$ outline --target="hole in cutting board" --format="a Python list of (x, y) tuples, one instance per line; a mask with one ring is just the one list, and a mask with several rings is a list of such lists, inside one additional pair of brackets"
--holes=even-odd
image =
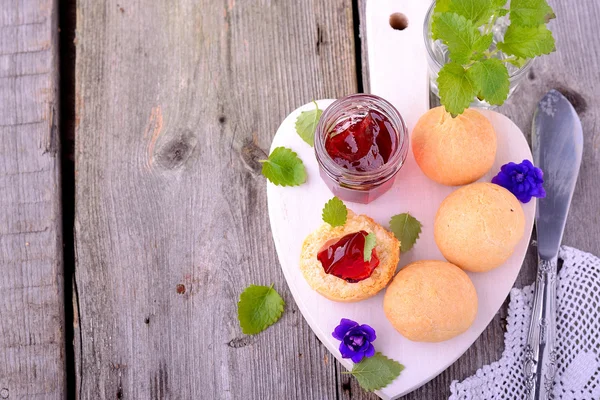
[(389, 22), (390, 25), (393, 29), (402, 31), (403, 30), (407, 28), (409, 22), (407, 17), (403, 13), (397, 12), (390, 15)]

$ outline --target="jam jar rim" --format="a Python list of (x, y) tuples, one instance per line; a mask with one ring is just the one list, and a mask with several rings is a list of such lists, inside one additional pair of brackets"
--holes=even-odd
[[(364, 190), (364, 186), (374, 185), (379, 186), (394, 177), (404, 163), (407, 155), (409, 144), (408, 130), (405, 122), (398, 110), (388, 101), (382, 97), (370, 94), (357, 93), (336, 100), (323, 111), (316, 128), (314, 145), (316, 158), (320, 167), (331, 179), (348, 188)], [(388, 119), (395, 129), (397, 144), (388, 161), (378, 168), (372, 171), (351, 171), (336, 163), (325, 149), (325, 140), (327, 133), (337, 121), (333, 122), (326, 126), (328, 118), (334, 113), (343, 111), (344, 107), (351, 106), (358, 101), (363, 101), (366, 109), (374, 109), (385, 114)]]

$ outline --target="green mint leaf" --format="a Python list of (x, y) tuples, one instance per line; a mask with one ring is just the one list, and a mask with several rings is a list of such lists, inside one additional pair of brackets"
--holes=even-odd
[(314, 100), (313, 102), (315, 105), (315, 109), (301, 112), (297, 118), (295, 123), (295, 127), (296, 131), (301, 138), (307, 143), (314, 148), (314, 137), (317, 125), (320, 118), (324, 110), (319, 109), (318, 105)]
[(241, 327), (244, 334), (258, 334), (279, 320), (283, 312), (285, 303), (279, 294), (273, 289), (273, 285), (269, 286), (264, 286), (250, 285), (241, 293), (238, 305), (238, 318)]
[(403, 253), (408, 251), (413, 247), (420, 235), (422, 224), (416, 219), (408, 213), (402, 213), (392, 217), (390, 221), (390, 229), (401, 244), (401, 252)]
[(360, 386), (367, 391), (372, 391), (380, 389), (388, 385), (398, 377), (404, 368), (404, 366), (396, 361), (388, 358), (378, 352), (373, 357), (365, 358), (359, 363), (355, 364), (350, 374), (356, 377)]
[(486, 50), (488, 50), (492, 43), (493, 39), (493, 35), (494, 34), (490, 33), (489, 34), (480, 36), (473, 44), (473, 50), (478, 53), (482, 53)]
[(370, 262), (371, 260), (373, 250), (376, 245), (376, 236), (375, 234), (371, 232), (365, 237), (364, 256), (364, 262)]
[(323, 221), (329, 224), (333, 227), (342, 226), (346, 223), (348, 211), (347, 208), (341, 200), (336, 197), (332, 197), (325, 205), (322, 212), (322, 217)]
[(532, 58), (544, 54), (548, 54), (555, 50), (555, 42), (551, 32), (543, 25), (528, 27), (512, 24), (507, 29), (502, 43), (498, 43), (498, 48), (506, 54), (513, 55), (522, 58)]
[(447, 111), (451, 113), (453, 117), (463, 112), (469, 105), (477, 94), (476, 88), (468, 75), (466, 70), (459, 64), (451, 62), (444, 65), (438, 74), (437, 80), (440, 98), (441, 102)]
[(434, 13), (440, 13), (449, 11), (452, 1), (453, 0), (437, 0), (435, 4), (434, 11)]
[(497, 7), (494, 3), (494, 0), (452, 0), (447, 10), (463, 16), (467, 19), (473, 22), (475, 26), (479, 26), (489, 21), (489, 20)]
[(495, 105), (501, 105), (507, 98), (509, 90), (509, 75), (506, 67), (501, 60), (494, 58), (490, 58), (474, 64), (467, 70), (467, 74), (477, 89), (479, 95), (489, 103)]
[(259, 160), (263, 163), (262, 170), (262, 174), (275, 185), (286, 186), (298, 186), (306, 181), (306, 171), (303, 163), (296, 153), (289, 149), (284, 147), (276, 147), (266, 160)]
[(502, 61), (507, 62), (517, 67), (517, 68), (521, 68), (529, 61), (528, 59), (520, 58), (513, 56), (506, 58)]
[[(434, 15), (432, 25), (432, 34), (433, 39), (440, 39), (447, 45), (449, 53), (450, 59), (459, 64), (467, 64), (472, 57), (475, 51), (481, 51), (482, 43), (478, 41), (482, 35), (474, 24), (463, 16), (452, 12), (439, 13)], [(477, 49), (473, 48), (476, 42), (478, 42)]]
[(537, 26), (546, 23), (551, 19), (555, 18), (555, 15), (552, 9), (548, 4), (546, 0), (511, 0), (510, 5), (510, 18), (511, 24), (526, 26)]
[(502, 17), (507, 15), (509, 12), (509, 10), (502, 8), (498, 10), (497, 10), (496, 14), (498, 17)]

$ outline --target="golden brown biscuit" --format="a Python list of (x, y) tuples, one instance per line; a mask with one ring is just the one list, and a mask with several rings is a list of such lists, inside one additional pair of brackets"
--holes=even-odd
[(413, 130), (411, 139), (413, 152), (416, 161), (423, 173), (431, 179), (441, 184), (452, 186), (468, 184), (477, 180), (487, 173), (492, 166), (495, 159), (497, 143), (496, 134), (492, 125), (481, 113), (472, 109), (467, 109), (460, 115), (454, 118), (441, 106), (432, 109), (421, 116)]
[(383, 307), (386, 316), (396, 330), (409, 340), (425, 342), (438, 342), (450, 339), (466, 331), (472, 324), (477, 314), (478, 302), (476, 291), (474, 286), (466, 273), (456, 266), (443, 261), (429, 260), (414, 262), (404, 267), (396, 276), (386, 290)]
[(514, 195), (504, 188), (495, 184), (482, 182), (469, 185), (458, 189), (449, 195), (442, 203), (437, 212), (434, 224), (434, 234), (435, 240), (441, 252), (448, 261), (468, 271), (481, 272), (490, 270), (499, 266), (508, 259), (523, 236), (525, 228), (525, 217), (521, 205)]
[[(300, 260), (300, 268), (308, 284), (316, 291), (331, 300), (345, 302), (359, 301), (373, 296), (386, 286), (394, 274), (400, 257), (400, 243), (393, 234), (389, 232), (370, 218), (364, 215), (357, 215), (349, 210), (346, 225), (339, 227), (332, 227), (326, 223), (308, 236), (303, 243)], [(379, 265), (374, 269), (370, 277), (355, 283), (350, 283), (331, 274), (326, 274), (321, 263), (317, 258), (317, 253), (326, 242), (332, 239), (340, 238), (348, 234), (357, 232), (362, 230), (375, 233), (377, 239), (375, 248), (380, 261)]]

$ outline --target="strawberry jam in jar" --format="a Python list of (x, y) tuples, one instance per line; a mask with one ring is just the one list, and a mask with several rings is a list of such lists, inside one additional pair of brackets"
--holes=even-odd
[(315, 152), (322, 178), (333, 194), (343, 200), (365, 204), (374, 200), (391, 188), (397, 173), (406, 159), (408, 148), (408, 134), (406, 126), (399, 112), (387, 101), (375, 95), (355, 94), (335, 101), (323, 112), (315, 132)]

